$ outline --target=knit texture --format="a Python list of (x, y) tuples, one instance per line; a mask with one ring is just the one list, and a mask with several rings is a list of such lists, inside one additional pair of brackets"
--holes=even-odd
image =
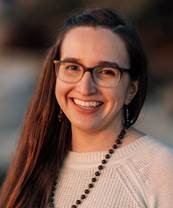
[[(98, 180), (94, 185), (86, 199), (84, 199), (81, 205), (78, 206), (81, 208), (169, 208), (173, 207), (173, 149), (149, 136), (144, 136), (132, 143), (116, 150), (110, 159)], [(97, 168), (107, 151), (103, 151), (101, 152), (91, 152), (83, 153), (69, 152), (69, 153), (65, 161), (58, 180), (55, 195), (55, 208), (70, 208), (81, 195), (88, 186)]]

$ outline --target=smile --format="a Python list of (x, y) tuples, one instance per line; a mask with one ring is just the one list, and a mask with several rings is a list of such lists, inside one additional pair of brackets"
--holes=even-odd
[(75, 104), (83, 108), (94, 108), (98, 107), (103, 104), (103, 102), (97, 101), (85, 101), (74, 98), (73, 101)]

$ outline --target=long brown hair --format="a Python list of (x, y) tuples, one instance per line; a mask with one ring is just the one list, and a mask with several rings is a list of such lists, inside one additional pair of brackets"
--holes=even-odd
[(72, 28), (80, 26), (90, 26), (95, 27), (100, 26), (105, 27), (120, 35), (126, 44), (130, 59), (131, 69), (130, 75), (133, 80), (139, 80), (139, 89), (135, 97), (129, 106), (130, 112), (131, 125), (135, 122), (138, 116), (145, 99), (147, 82), (147, 68), (146, 59), (139, 39), (133, 27), (131, 26), (114, 11), (107, 9), (94, 9), (85, 11), (77, 15), (71, 16), (65, 23), (58, 37), (58, 40), (55, 45), (50, 50), (46, 59), (40, 79), (36, 90), (31, 100), (28, 111), (26, 114), (21, 135), (14, 159), (10, 167), (5, 181), (1, 191), (0, 200), (0, 207), (15, 208), (42, 208), (47, 207), (48, 199), (52, 184), (55, 178), (59, 173), (65, 158), (71, 146), (71, 127), (69, 122), (65, 115), (64, 116), (62, 122), (58, 122), (58, 116), (60, 109), (55, 96), (55, 88), (56, 78), (53, 61), (60, 58), (60, 47), (65, 34), (67, 32)]
[(55, 179), (55, 170), (59, 170), (61, 168), (62, 162), (69, 148), (70, 140), (70, 126), (68, 121), (65, 117), (62, 123), (58, 123), (58, 119), (59, 107), (55, 97), (55, 85), (56, 77), (53, 65), (53, 61), (57, 53), (55, 48), (52, 48), (49, 53), (45, 62), (44, 68), (38, 84), (38, 86), (33, 96), (27, 113), (25, 117), (25, 120), (18, 147), (17, 148), (15, 157), (10, 168), (5, 182), (1, 192), (0, 207), (6, 207), (11, 208), (18, 207), (23, 208), (28, 207), (45, 207), (45, 206), (51, 186), (53, 177)]

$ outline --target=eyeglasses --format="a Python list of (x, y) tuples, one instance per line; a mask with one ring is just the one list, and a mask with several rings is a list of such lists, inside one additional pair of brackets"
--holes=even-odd
[(99, 86), (106, 87), (116, 87), (120, 81), (121, 77), (124, 72), (129, 72), (129, 69), (126, 69), (121, 67), (116, 63), (104, 62), (103, 64), (95, 66), (95, 67), (88, 68), (81, 64), (74, 61), (58, 60), (54, 60), (55, 67), (55, 71), (58, 78), (59, 79), (67, 83), (74, 84), (80, 81), (84, 75), (85, 72), (90, 72), (93, 80), (95, 84)]

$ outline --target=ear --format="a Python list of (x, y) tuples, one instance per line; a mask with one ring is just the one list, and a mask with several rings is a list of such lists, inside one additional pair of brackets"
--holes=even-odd
[(125, 104), (128, 105), (132, 100), (136, 94), (138, 90), (138, 81), (130, 81), (127, 91), (127, 92), (125, 100)]

